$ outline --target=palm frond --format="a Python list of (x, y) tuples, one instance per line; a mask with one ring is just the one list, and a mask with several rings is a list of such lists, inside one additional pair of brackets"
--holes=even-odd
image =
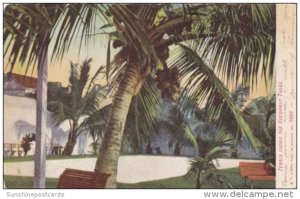
[(91, 41), (92, 36), (96, 34), (95, 24), (96, 26), (96, 20), (102, 21), (104, 23), (111, 23), (110, 19), (106, 17), (105, 13), (108, 8), (106, 4), (67, 4), (65, 8), (58, 21), (58, 22), (53, 30), (53, 34), (60, 36), (55, 38), (54, 45), (52, 56), (51, 58), (62, 59), (64, 54), (69, 50), (76, 37), (81, 36), (79, 50), (80, 55), (80, 50), (83, 42), (85, 42), (86, 47)]
[(64, 121), (68, 119), (71, 119), (71, 111), (72, 111), (70, 107), (69, 107), (63, 103), (59, 101), (53, 101), (48, 103), (48, 110), (52, 112), (53, 114), (52, 116), (54, 120), (55, 120), (57, 125), (59, 125)]
[(184, 117), (186, 117), (188, 114), (197, 112), (199, 110), (197, 104), (198, 106), (198, 102), (197, 100), (194, 96), (189, 94), (187, 90), (183, 89), (182, 89), (178, 102), (178, 104), (180, 107), (181, 112), (184, 113)]
[(79, 72), (78, 64), (76, 64), (72, 62), (71, 61), (70, 72), (69, 83), (70, 85), (75, 87), (77, 86), (76, 83), (77, 83), (79, 79), (79, 75), (80, 71)]
[(91, 87), (94, 83), (95, 79), (97, 78), (100, 73), (104, 73), (103, 70), (104, 69), (106, 68), (104, 66), (100, 66), (94, 75), (93, 75), (87, 88), (87, 91), (85, 92), (89, 92), (91, 88)]
[(191, 129), (189, 125), (187, 124), (183, 124), (182, 129), (184, 133), (184, 136), (187, 137), (185, 138), (191, 142), (196, 152), (196, 156), (197, 154), (198, 156), (199, 146), (197, 142), (196, 138)]
[(215, 147), (210, 150), (209, 151), (209, 152), (205, 154), (205, 159), (207, 159), (207, 161), (211, 161), (222, 157), (230, 152), (228, 148)]
[(267, 126), (268, 127), (269, 122), (272, 115), (276, 113), (276, 94), (273, 94), (273, 96), (272, 94), (270, 98), (269, 96), (268, 105), (268, 109), (267, 109), (268, 111), (266, 116), (266, 120)]
[(92, 61), (92, 58), (85, 60), (84, 61), (81, 66), (80, 71), (80, 75), (78, 80), (78, 84), (80, 93), (83, 93), (83, 91), (89, 79), (89, 74), (91, 66), (90, 65)]
[(184, 176), (185, 177), (191, 177), (196, 176), (198, 171), (200, 170), (198, 169), (203, 170), (205, 166), (204, 159), (200, 157), (195, 157), (193, 158), (189, 161), (190, 166), (187, 172)]
[(190, 48), (184, 45), (180, 45), (180, 49), (175, 54), (173, 59), (171, 62), (172, 67), (176, 67), (178, 68), (182, 78), (186, 78), (187, 80), (184, 86), (185, 86), (189, 93), (194, 95), (194, 96), (199, 102), (201, 104), (205, 103), (209, 105), (208, 108), (208, 112), (210, 116), (210, 121), (214, 118), (218, 118), (221, 112), (223, 106), (228, 106), (230, 111), (234, 117), (241, 131), (251, 142), (255, 149), (259, 149), (258, 148), (260, 144), (251, 131), (243, 116), (235, 104), (230, 93), (220, 79), (216, 76), (214, 72), (196, 52)]
[(233, 5), (227, 5), (216, 5), (212, 11), (210, 24), (211, 28), (210, 31), (217, 35), (215, 36), (206, 38), (199, 41), (199, 47), (197, 50), (201, 57), (209, 58), (209, 63), (217, 72), (222, 74), (222, 78), (227, 80), (227, 82), (239, 81), (239, 78), (242, 78), (244, 82), (254, 85), (257, 83), (257, 77), (261, 70), (261, 72), (267, 82), (267, 78), (272, 78), (274, 70), (275, 42), (275, 18), (275, 5), (269, 4), (255, 4)]
[(141, 5), (137, 12), (140, 19), (142, 21), (146, 24), (153, 25), (155, 18), (159, 10), (162, 6), (163, 5), (157, 4), (143, 4), (145, 5)]
[(11, 67), (11, 71), (15, 67), (16, 61), (20, 61), (22, 65), (26, 63), (27, 64), (26, 71), (27, 72), (30, 65), (36, 65), (37, 59), (39, 52), (48, 47), (51, 37), (51, 33), (53, 30), (53, 28), (59, 19), (64, 10), (65, 4), (11, 4), (6, 7), (4, 13), (4, 41), (5, 51), (4, 56), (8, 56)]
[(95, 111), (85, 119), (84, 120), (80, 125), (79, 127), (79, 131), (81, 132), (85, 130), (91, 131), (94, 133), (102, 135), (104, 128), (105, 130), (107, 120), (108, 118), (111, 107), (111, 104), (109, 104)]
[(137, 148), (142, 146), (143, 144), (147, 143), (152, 133), (153, 133), (157, 118), (157, 113), (158, 115), (157, 109), (160, 103), (160, 97), (158, 92), (155, 86), (155, 82), (153, 78), (148, 78), (145, 82), (143, 87), (140, 92), (137, 96), (133, 97), (132, 102), (130, 106), (125, 127), (124, 135), (125, 141), (133, 145)]
[(158, 64), (158, 57), (154, 47), (154, 45), (147, 36), (147, 32), (136, 14), (132, 12), (124, 5), (111, 5), (113, 6), (109, 6), (109, 10), (112, 15), (117, 19), (121, 19), (122, 22), (115, 20), (116, 26), (119, 27), (120, 31), (123, 31), (127, 39), (127, 42), (134, 48), (137, 53), (138, 59), (140, 62), (141, 68), (144, 69), (147, 65), (149, 60), (153, 58), (154, 63)]

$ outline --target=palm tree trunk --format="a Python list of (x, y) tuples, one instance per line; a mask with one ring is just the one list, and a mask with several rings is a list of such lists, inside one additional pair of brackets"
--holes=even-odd
[(97, 155), (97, 150), (98, 152), (97, 147), (97, 142), (93, 142), (95, 143), (92, 143), (93, 153), (93, 155)]
[(73, 120), (69, 119), (70, 130), (68, 135), (68, 139), (67, 142), (65, 146), (62, 154), (64, 155), (68, 155), (68, 156), (72, 155), (74, 148), (77, 142), (77, 131), (75, 130), (77, 127), (77, 122)]
[(36, 113), (36, 135), (35, 139), (36, 143), (35, 150), (34, 175), (34, 179), (33, 186), (35, 188), (45, 188), (45, 173), (46, 173), (45, 169), (46, 165), (45, 166), (46, 158), (46, 141), (47, 119), (47, 87), (48, 63), (47, 65), (48, 59), (48, 49), (46, 46), (40, 53), (38, 59), (38, 67), (37, 90)]
[(129, 64), (126, 70), (123, 78), (114, 97), (113, 102), (112, 108), (111, 108), (104, 136), (100, 149), (95, 168), (95, 172), (111, 174), (106, 184), (106, 188), (116, 188), (117, 184), (117, 172), (118, 160), (120, 153), (121, 146), (124, 129), (127, 116), (129, 108), (139, 77), (138, 69), (135, 64)]
[(238, 152), (239, 138), (239, 131), (237, 130), (235, 134), (235, 142), (234, 147), (235, 147), (233, 151), (232, 150), (232, 155), (231, 156), (235, 158), (239, 157), (238, 156)]
[(63, 153), (63, 155), (72, 155), (74, 148), (77, 142), (77, 138), (75, 133), (71, 132), (70, 131), (68, 138), (68, 140), (65, 146)]

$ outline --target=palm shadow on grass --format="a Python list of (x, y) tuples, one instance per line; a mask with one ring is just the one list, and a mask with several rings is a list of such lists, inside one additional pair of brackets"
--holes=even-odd
[[(156, 189), (194, 189), (196, 186), (196, 180), (192, 178), (188, 178), (181, 176), (177, 177), (176, 177), (159, 180), (150, 181), (131, 184), (127, 183), (120, 183), (118, 184), (118, 188), (123, 188), (136, 189), (140, 188), (151, 189), (151, 188)], [(233, 168), (229, 169), (222, 169), (217, 172), (223, 175), (229, 180), (232, 185), (234, 189), (244, 188), (244, 178), (241, 177), (239, 172), (239, 168)], [(257, 181), (255, 182), (254, 183), (254, 188), (257, 189), (274, 189), (275, 187), (275, 181)], [(219, 188), (212, 185), (203, 184), (203, 189), (214, 189)], [(246, 188), (250, 188), (250, 182), (247, 182), (247, 184)]]

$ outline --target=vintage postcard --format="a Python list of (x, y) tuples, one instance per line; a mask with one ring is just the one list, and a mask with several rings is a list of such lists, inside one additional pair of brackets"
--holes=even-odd
[[(115, 3), (10, 3), (3, 6), (3, 189), (93, 189), (110, 188), (133, 189), (224, 189), (228, 190), (245, 189), (258, 189), (297, 188), (296, 84), (297, 4), (255, 3)], [(20, 197), (11, 192), (5, 197)]]

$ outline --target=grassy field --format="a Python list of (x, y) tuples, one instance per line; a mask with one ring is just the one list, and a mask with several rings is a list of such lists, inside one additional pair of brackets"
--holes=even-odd
[[(33, 177), (15, 176), (11, 176), (5, 175), (4, 177), (6, 188), (19, 189), (32, 189), (33, 183)], [(52, 178), (46, 178), (46, 188), (55, 188), (57, 187), (58, 179)]]
[[(191, 189), (195, 188), (195, 179), (187, 178), (181, 176), (179, 177), (175, 177), (166, 179), (144, 182), (131, 184), (123, 183), (118, 183), (118, 188), (127, 189), (147, 189), (151, 188), (156, 189), (176, 189), (174, 188), (183, 189)], [(32, 188), (33, 181), (32, 177), (8, 176), (4, 176), (5, 182), (7, 188)], [(219, 173), (225, 175), (235, 189), (244, 187), (244, 179), (240, 176), (238, 168), (228, 169), (220, 170)], [(254, 183), (254, 188), (259, 189), (265, 189), (275, 188), (275, 182), (269, 181), (259, 181)], [(58, 179), (50, 178), (46, 178), (46, 188), (56, 188), (57, 186)], [(211, 185), (204, 185), (203, 188), (205, 189), (218, 188), (220, 187), (215, 187)], [(251, 188), (249, 182), (247, 184), (247, 188)]]
[[(187, 178), (180, 176), (181, 177), (177, 177), (160, 180), (151, 181), (132, 184), (119, 183), (119, 188), (146, 188), (165, 189), (176, 188), (187, 189), (191, 189), (195, 188), (196, 184), (195, 183), (195, 179)], [(241, 177), (238, 168), (234, 168), (230, 169), (226, 169), (220, 170), (218, 172), (226, 177), (229, 182), (231, 183), (232, 187), (236, 189), (240, 188), (244, 188), (244, 178)], [(254, 182), (254, 188), (261, 189), (266, 189), (275, 188), (275, 181), (256, 181), (258, 182)], [(205, 184), (207, 185), (203, 185), (204, 190), (205, 189), (210, 189), (221, 188), (210, 185)], [(250, 188), (250, 182), (248, 182), (246, 188)]]

